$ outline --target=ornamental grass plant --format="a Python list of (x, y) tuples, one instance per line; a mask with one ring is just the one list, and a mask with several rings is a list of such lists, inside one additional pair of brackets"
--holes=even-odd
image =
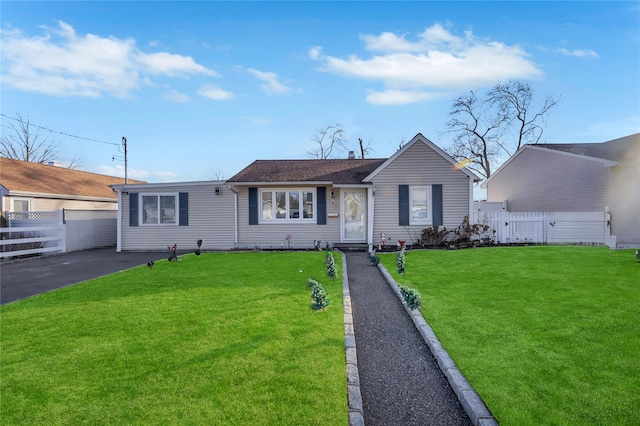
[(600, 247), (556, 246), (533, 247), (505, 247), (447, 251), (448, 250), (408, 251), (405, 256), (412, 267), (401, 278), (397, 272), (395, 255), (380, 254), (381, 261), (396, 279), (419, 290), (422, 295), (422, 314), (462, 372), (478, 392), (501, 425), (640, 425), (640, 265), (635, 262), (633, 250), (612, 250)]
[(9, 425), (135, 424), (346, 425), (348, 421), (345, 376), (342, 298), (342, 280), (326, 280), (324, 288), (334, 302), (321, 313), (311, 311), (307, 278), (325, 276), (324, 254), (320, 252), (248, 253), (232, 252), (182, 256), (180, 262), (157, 261), (152, 268), (143, 266), (0, 307), (0, 395), (1, 423)]

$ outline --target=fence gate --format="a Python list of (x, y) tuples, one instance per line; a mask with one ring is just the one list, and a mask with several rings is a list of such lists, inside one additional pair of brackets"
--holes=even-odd
[(53, 211), (51, 212), (10, 212), (5, 214), (9, 227), (0, 229), (0, 258), (46, 253), (49, 252), (66, 251), (66, 237), (62, 211)]
[(474, 213), (474, 222), (487, 224), (496, 231), (496, 242), (504, 244), (515, 243), (574, 243), (611, 245), (615, 246), (615, 237), (610, 235), (610, 231), (607, 219), (607, 212), (537, 212), (479, 211)]

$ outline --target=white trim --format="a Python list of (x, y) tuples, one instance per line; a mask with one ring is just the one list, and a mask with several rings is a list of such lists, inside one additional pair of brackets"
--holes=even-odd
[[(282, 188), (260, 187), (258, 190), (258, 223), (271, 225), (274, 224), (302, 224), (317, 223), (317, 191), (315, 187), (296, 187)], [(262, 195), (265, 191), (271, 193), (272, 203), (272, 214), (275, 215), (276, 204), (275, 195), (278, 192), (286, 192), (286, 212), (284, 218), (276, 218), (275, 216), (270, 219), (265, 219), (262, 217), (263, 211), (263, 199)], [(290, 210), (289, 206), (290, 192), (299, 192), (299, 203), (298, 210), (302, 217), (294, 218), (289, 217)], [(303, 192), (309, 192), (313, 194), (312, 218), (304, 218), (303, 197)]]
[(118, 202), (117, 217), (117, 235), (116, 252), (122, 252), (122, 224), (123, 210), (122, 191), (117, 189)]
[(58, 194), (40, 193), (24, 191), (10, 191), (4, 196), (19, 197), (44, 198), (53, 199), (73, 200), (88, 201), (98, 201), (116, 203), (117, 201), (117, 197), (113, 198), (99, 197), (84, 196), (64, 194)]
[(156, 190), (163, 187), (178, 187), (201, 186), (222, 186), (226, 185), (226, 181), (222, 180), (218, 181), (204, 181), (170, 182), (158, 183), (136, 184), (118, 184), (110, 185), (108, 186), (114, 190), (118, 190), (119, 189), (125, 191), (141, 190), (145, 189)]
[[(414, 225), (419, 226), (431, 226), (433, 223), (433, 218), (432, 189), (432, 185), (409, 185), (409, 225), (412, 226)], [(424, 189), (427, 191), (426, 198), (426, 207), (427, 219), (413, 219), (413, 214), (412, 210), (413, 202), (413, 190), (417, 189)]]
[[(419, 133), (411, 140), (395, 153), (375, 170), (365, 178), (362, 180), (365, 182), (372, 180), (372, 179), (394, 161), (414, 144), (419, 141), (423, 143), (433, 150), (452, 165), (456, 165), (459, 163), (451, 157), (444, 151), (432, 142), (430, 141), (420, 133)], [(476, 181), (480, 181), (481, 179), (471, 171), (465, 168), (456, 168), (469, 177)]]
[(374, 196), (375, 191), (375, 187), (371, 187), (367, 190), (368, 198), (368, 210), (367, 221), (368, 219), (367, 226), (367, 237), (368, 251), (372, 253), (373, 247), (373, 237), (374, 213), (375, 211), (374, 206), (375, 194)]
[[(35, 201), (31, 198), (23, 197), (10, 197), (9, 202), (10, 200), (9, 211), (11, 212), (15, 212), (15, 201), (27, 201), (28, 203), (28, 207), (26, 211), (29, 212), (29, 211), (33, 211), (34, 207), (33, 206), (33, 201)], [(20, 210), (23, 211), (25, 210)]]
[(372, 188), (375, 186), (371, 183), (368, 183), (364, 184), (333, 184), (332, 186), (335, 188), (360, 188), (364, 189), (368, 188)]
[(368, 215), (369, 211), (368, 204), (368, 194), (369, 190), (366, 188), (350, 188), (359, 191), (364, 195), (363, 200), (364, 203), (367, 203), (367, 206), (363, 206), (363, 219), (365, 222), (363, 225), (363, 238), (359, 239), (347, 239), (345, 236), (345, 220), (346, 216), (345, 207), (345, 196), (348, 191), (341, 191), (340, 204), (340, 238), (341, 242), (346, 243), (354, 243), (367, 242), (368, 226)]
[[(179, 193), (175, 192), (169, 193), (138, 193), (138, 226), (143, 227), (168, 227), (179, 226)], [(156, 197), (158, 202), (157, 211), (158, 215), (156, 223), (144, 223), (144, 205), (143, 198), (145, 197)], [(162, 223), (160, 215), (161, 213), (160, 197), (174, 197), (174, 222), (166, 223)]]

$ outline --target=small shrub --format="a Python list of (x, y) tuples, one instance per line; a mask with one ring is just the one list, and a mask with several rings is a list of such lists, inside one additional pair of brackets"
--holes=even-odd
[(437, 225), (433, 225), (433, 226), (423, 229), (419, 243), (422, 246), (428, 246), (435, 247), (444, 245), (449, 235), (454, 231), (448, 230), (444, 227), (441, 228)]
[(636, 260), (639, 264), (640, 262), (640, 250), (636, 250), (635, 255)]
[(332, 252), (330, 250), (327, 254), (326, 259), (326, 266), (327, 274), (331, 279), (335, 279), (337, 275), (336, 265), (335, 264), (335, 260)]
[(415, 289), (399, 285), (400, 291), (408, 307), (412, 310), (418, 309), (421, 305), (421, 296), (419, 292)]
[(374, 253), (376, 252), (373, 252), (369, 254), (368, 259), (371, 263), (372, 265), (377, 266), (380, 262), (380, 258)]
[(307, 279), (307, 285), (311, 287), (312, 293), (312, 300), (311, 307), (313, 311), (324, 310), (331, 303), (327, 295), (325, 290), (321, 284), (315, 280), (311, 279)]
[(403, 247), (398, 254), (397, 257), (397, 267), (398, 273), (403, 274), (404, 274), (406, 270), (405, 254), (405, 250)]

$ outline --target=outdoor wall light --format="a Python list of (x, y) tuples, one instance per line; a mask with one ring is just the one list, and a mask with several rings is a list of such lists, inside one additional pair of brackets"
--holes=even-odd
[(215, 190), (215, 195), (220, 195), (221, 193), (221, 189), (220, 187), (216, 187)]

